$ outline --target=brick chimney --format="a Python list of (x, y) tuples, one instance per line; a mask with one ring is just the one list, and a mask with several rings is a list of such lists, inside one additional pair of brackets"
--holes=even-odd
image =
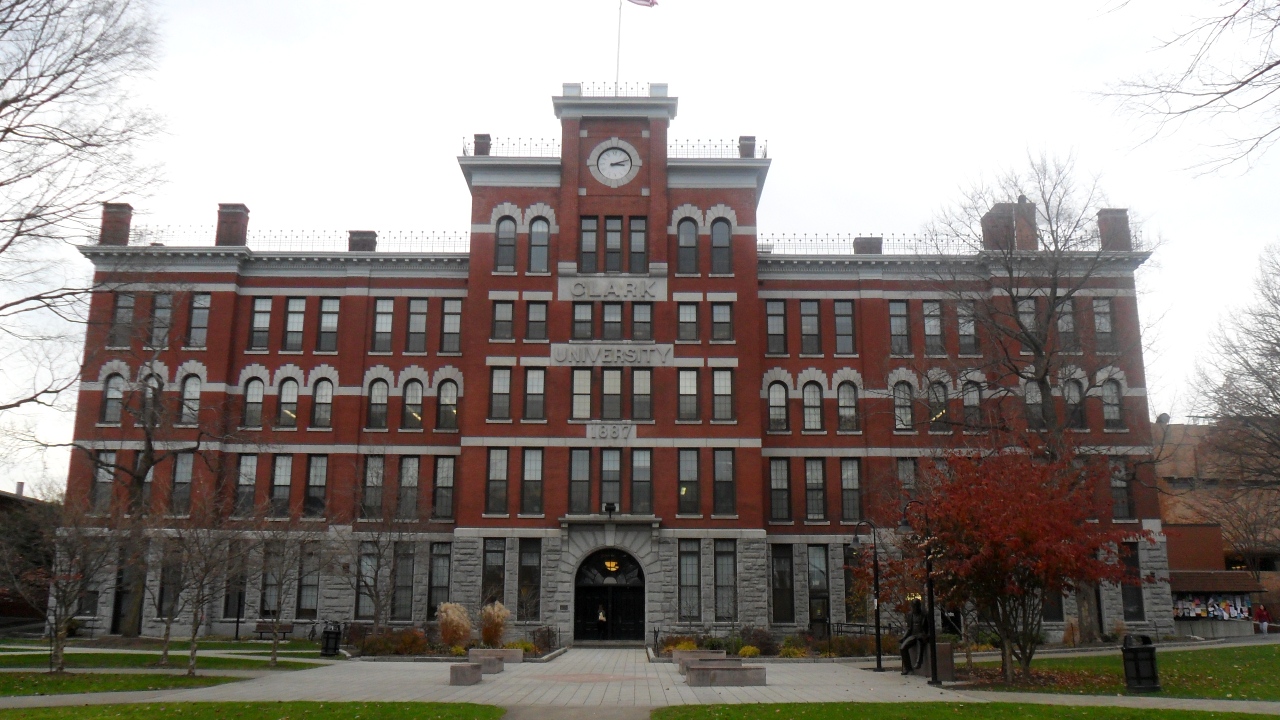
[(1032, 251), (1038, 250), (1037, 224), (1036, 217), (1036, 205), (1028, 201), (1025, 195), (1020, 195), (1015, 210), (1015, 241), (1017, 250)]
[(1126, 209), (1107, 208), (1098, 210), (1097, 219), (1100, 238), (1100, 247), (1102, 251), (1127, 252), (1133, 250), (1130, 224)]
[(740, 136), (739, 141), (739, 146), (740, 158), (755, 158), (756, 139), (755, 136)]
[(245, 246), (247, 238), (247, 227), (249, 211), (246, 205), (231, 203), (221, 203), (219, 206), (215, 245), (222, 246)]
[(376, 231), (358, 230), (351, 230), (349, 233), (349, 251), (356, 252), (375, 252), (377, 244), (377, 236)]
[(132, 207), (129, 203), (103, 203), (103, 212), (99, 240), (99, 245), (107, 245), (124, 246), (128, 245), (131, 227)]
[(1024, 196), (1019, 196), (1017, 203), (995, 203), (981, 220), (984, 249), (1005, 251), (1011, 248), (1023, 251), (1034, 251), (1038, 249), (1036, 229), (1036, 206)]
[(854, 255), (869, 254), (882, 254), (883, 250), (883, 242), (882, 237), (856, 237), (854, 240)]
[(489, 156), (491, 148), (491, 139), (489, 134), (479, 133), (474, 135), (474, 156)]

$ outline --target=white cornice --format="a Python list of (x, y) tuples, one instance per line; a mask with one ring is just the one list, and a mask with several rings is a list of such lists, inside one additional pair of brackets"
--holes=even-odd
[(678, 99), (674, 97), (601, 97), (557, 96), (552, 98), (554, 111), (558, 119), (603, 117), (612, 118), (657, 118), (670, 120), (675, 118), (677, 113)]

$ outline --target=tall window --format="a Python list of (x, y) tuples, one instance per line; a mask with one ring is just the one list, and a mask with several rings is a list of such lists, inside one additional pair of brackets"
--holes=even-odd
[(398, 479), (398, 491), (396, 513), (398, 518), (404, 520), (417, 519), (418, 515), (420, 460), (419, 456), (403, 456), (400, 460)]
[(549, 271), (549, 222), (543, 218), (535, 218), (530, 225), (530, 240), (529, 273), (545, 273)]
[(421, 429), (423, 425), (423, 384), (416, 380), (405, 382), (402, 393), (402, 418), (401, 427), (405, 429)]
[(734, 451), (730, 449), (718, 449), (713, 451), (713, 514), (720, 515), (732, 515), (736, 513), (735, 462)]
[(545, 419), (545, 368), (526, 368), (525, 375), (524, 419), (537, 420)]
[(500, 538), (486, 538), (483, 542), (481, 606), (505, 601), (505, 540)]
[(947, 432), (951, 431), (949, 412), (949, 404), (948, 389), (942, 382), (930, 383), (929, 391), (930, 432)]
[(173, 544), (166, 543), (161, 565), (159, 592), (157, 599), (157, 618), (174, 618), (182, 588), (182, 572), (183, 566), (179, 548)]
[(377, 543), (370, 541), (360, 542), (358, 551), (356, 573), (357, 590), (355, 612), (356, 619), (372, 619), (375, 612), (374, 599), (371, 590), (378, 583), (379, 557)]
[(718, 220), (712, 223), (711, 232), (711, 274), (727, 275), (732, 273), (731, 229), (729, 223), (724, 220)]
[(286, 379), (279, 386), (277, 426), (283, 428), (295, 428), (297, 424), (298, 382), (292, 379)]
[(962, 396), (964, 411), (964, 421), (966, 426), (970, 428), (979, 427), (982, 423), (981, 411), (982, 391), (979, 383), (970, 381), (965, 383), (963, 387)]
[(507, 493), (508, 483), (508, 450), (504, 448), (490, 448), (488, 455), (488, 470), (485, 497), (485, 514), (504, 515), (508, 513)]
[(593, 318), (593, 307), (592, 303), (576, 303), (573, 305), (574, 317), (572, 338), (576, 340), (589, 340), (593, 338), (594, 327)]
[(856, 521), (861, 520), (860, 471), (859, 460), (855, 458), (843, 458), (841, 462), (841, 495), (842, 521)]
[(319, 311), (317, 341), (316, 350), (320, 352), (336, 352), (339, 321), (340, 298), (321, 298)]
[(778, 624), (795, 623), (794, 594), (794, 563), (792, 546), (787, 544), (772, 544), (771, 549), (772, 563), (771, 583), (773, 614), (773, 623)]
[(426, 298), (411, 298), (408, 302), (408, 312), (406, 342), (405, 351), (412, 353), (421, 353), (426, 351), (426, 333), (429, 302)]
[(393, 565), (392, 569), (393, 587), (390, 612), (390, 619), (394, 621), (409, 621), (412, 617), (413, 583), (415, 557), (414, 548), (416, 543), (404, 541), (394, 542), (393, 549)]
[(1080, 349), (1076, 328), (1073, 299), (1069, 298), (1060, 301), (1057, 320), (1058, 343), (1060, 348), (1065, 352), (1076, 352)]
[(1024, 298), (1016, 301), (1017, 318), (1023, 338), (1023, 352), (1030, 352), (1028, 340), (1037, 338), (1037, 302), (1035, 298)]
[(601, 419), (614, 420), (622, 418), (622, 369), (607, 368), (602, 370), (601, 397)]
[(629, 273), (644, 274), (648, 272), (648, 263), (646, 229), (647, 218), (634, 217), (630, 219), (630, 246)]
[(574, 369), (572, 376), (572, 394), (571, 419), (589, 419), (591, 415), (591, 399), (592, 371), (588, 369)]
[(712, 317), (712, 340), (721, 341), (730, 341), (734, 339), (733, 318), (733, 305), (729, 303), (713, 303), (711, 307)]
[(393, 349), (391, 343), (394, 313), (394, 298), (379, 298), (375, 300), (374, 317), (374, 324), (371, 348), (372, 352), (389, 352)]
[(617, 510), (621, 510), (621, 450), (615, 449), (603, 449), (601, 453), (600, 500), (603, 512), (605, 504), (612, 504)]
[(125, 382), (121, 375), (115, 374), (108, 377), (104, 385), (104, 397), (101, 416), (102, 422), (112, 424), (121, 422), (123, 413)]
[(1064, 401), (1066, 412), (1066, 418), (1068, 427), (1076, 429), (1086, 429), (1087, 425), (1083, 402), (1084, 393), (1082, 383), (1077, 380), (1068, 380), (1063, 386)]
[(787, 387), (782, 382), (775, 382), (769, 385), (768, 394), (769, 426), (770, 431), (785, 431), (789, 429), (787, 405), (788, 397)]
[(1102, 392), (1104, 429), (1125, 429), (1125, 424), (1123, 415), (1122, 398), (1122, 390), (1119, 382), (1115, 380), (1107, 380), (1102, 385)]
[(526, 448), (523, 452), (523, 471), (521, 485), (521, 514), (541, 514), (543, 510), (543, 450), (539, 448)]
[(800, 307), (801, 354), (808, 355), (818, 355), (822, 353), (820, 328), (819, 303), (814, 301), (801, 300)]
[(432, 502), (432, 516), (437, 519), (449, 519), (453, 517), (453, 505), (455, 466), (455, 458), (450, 456), (436, 457), (435, 463), (434, 486), (434, 496)]
[(250, 337), (249, 342), (249, 350), (264, 350), (268, 348), (272, 297), (258, 297), (253, 299)]
[(264, 542), (260, 598), (260, 612), (263, 617), (277, 617), (282, 605), (281, 584), (286, 570), (283, 566), (283, 550), (280, 539)]
[(680, 370), (678, 376), (678, 411), (677, 420), (695, 420), (699, 419), (698, 396), (698, 370)]
[(602, 338), (606, 340), (621, 340), (623, 336), (623, 305), (620, 303), (605, 303), (602, 307)]
[(308, 475), (306, 492), (303, 503), (303, 516), (316, 519), (325, 515), (328, 456), (324, 455), (310, 455), (308, 459)]
[(1135, 517), (1133, 503), (1129, 466), (1123, 457), (1110, 457), (1109, 461), (1110, 477), (1110, 490), (1112, 501), (1112, 518), (1117, 519), (1131, 519)]
[(192, 349), (202, 349), (206, 347), (207, 341), (207, 333), (211, 302), (211, 295), (207, 293), (196, 293), (191, 295), (191, 301), (187, 337), (185, 346)]
[(593, 217), (581, 218), (580, 234), (579, 273), (597, 273), (597, 263), (598, 219)]
[(835, 328), (836, 347), (834, 352), (838, 355), (851, 355), (856, 354), (855, 343), (855, 328), (853, 311), (854, 301), (835, 301), (834, 306)]
[(732, 539), (720, 540), (714, 540), (715, 618), (716, 622), (737, 622), (736, 576), (736, 541)]
[(830, 618), (829, 608), (830, 592), (829, 582), (828, 549), (826, 545), (808, 545), (808, 575), (809, 609), (810, 622), (828, 622)]
[(493, 303), (493, 315), (491, 333), (492, 339), (512, 339), (514, 335), (514, 325), (513, 321), (514, 303), (509, 301), (498, 301)]
[(805, 384), (802, 390), (803, 414), (803, 430), (808, 431), (823, 431), (823, 392), (821, 386), (815, 382), (810, 382)]
[(698, 305), (694, 303), (681, 303), (677, 306), (678, 314), (677, 340), (686, 341), (696, 341), (700, 339), (698, 324)]
[(387, 412), (389, 389), (388, 382), (381, 380), (374, 380), (369, 387), (368, 414), (367, 427), (373, 429), (387, 428)]
[(907, 301), (889, 301), (890, 323), (890, 335), (891, 345), (890, 350), (892, 355), (911, 355), (909, 328), (908, 305)]
[(692, 220), (687, 219), (680, 222), (677, 229), (677, 274), (693, 275), (698, 274), (698, 252), (697, 243), (698, 231), (697, 224)]
[(191, 499), (191, 488), (194, 465), (194, 453), (188, 452), (183, 452), (175, 455), (173, 481), (171, 491), (169, 512), (173, 515), (183, 516), (189, 514)]
[(152, 311), (150, 320), (149, 347), (154, 348), (167, 348), (169, 344), (170, 332), (172, 324), (172, 295), (167, 293), (157, 293), (152, 295)]
[(95, 456), (95, 470), (93, 486), (91, 492), (91, 507), (95, 513), (104, 513), (110, 510), (116, 472), (117, 453), (113, 451), (98, 451)]
[(462, 301), (457, 299), (445, 299), (443, 303), (442, 324), (442, 334), (440, 352), (445, 353), (460, 353), (460, 337)]
[(164, 381), (158, 375), (150, 374), (144, 380), (141, 387), (142, 392), (141, 423), (147, 427), (158, 428), (162, 422), (163, 398)]
[(910, 430), (914, 427), (913, 408), (913, 391), (910, 384), (904, 381), (895, 384), (893, 390), (895, 425), (895, 430)]
[(649, 420), (653, 418), (652, 411), (651, 381), (652, 371), (648, 369), (633, 369), (632, 374), (632, 418), (636, 420)]
[(622, 244), (623, 219), (619, 217), (607, 217), (605, 221), (605, 259), (604, 268), (606, 272), (621, 272), (623, 251)]
[(244, 398), (243, 426), (248, 427), (261, 427), (264, 391), (264, 384), (262, 380), (254, 378), (246, 382)]
[(591, 458), (589, 449), (572, 449), (570, 454), (569, 483), (570, 494), (569, 499), (569, 512), (575, 514), (585, 514), (590, 512), (590, 462)]
[(1122, 544), (1121, 559), (1125, 569), (1126, 581), (1121, 586), (1121, 591), (1123, 610), (1123, 619), (1128, 622), (1140, 622), (1145, 620), (1145, 611), (1143, 599), (1143, 588), (1141, 582), (1141, 575), (1139, 551), (1140, 544), (1136, 542), (1127, 542)]
[(331, 427), (333, 394), (333, 383), (325, 378), (316, 382), (312, 392), (312, 413), (311, 426), (318, 428), (326, 428)]
[(916, 474), (917, 464), (915, 458), (896, 458), (896, 473), (897, 479), (902, 490), (912, 494), (916, 486)]
[(978, 355), (974, 302), (970, 301), (962, 301), (957, 304), (957, 319), (959, 350), (959, 355)]
[(528, 302), (527, 307), (526, 329), (525, 340), (547, 340), (546, 324), (547, 320), (547, 302)]
[(806, 516), (806, 520), (826, 520), (827, 515), (826, 508), (825, 461), (820, 458), (807, 458), (805, 462)]
[(238, 517), (247, 517), (253, 514), (255, 503), (255, 494), (258, 459), (257, 455), (240, 455), (238, 460), (237, 483), (236, 488), (235, 505), (233, 514)]
[(180, 423), (186, 425), (198, 424), (201, 398), (201, 379), (195, 375), (189, 375), (182, 382), (182, 403), (180, 419)]
[(925, 343), (925, 355), (945, 355), (942, 326), (942, 304), (938, 301), (923, 301), (923, 308)]
[(492, 368), (491, 373), (491, 386), (489, 415), (490, 419), (510, 419), (510, 391), (511, 369), (503, 366), (503, 368)]
[(112, 347), (130, 347), (132, 338), (134, 309), (136, 301), (135, 295), (131, 293), (116, 293), (114, 299), (114, 306), (111, 322), (108, 333), (107, 346)]
[(361, 519), (381, 519), (383, 510), (383, 492), (385, 473), (385, 457), (381, 455), (366, 455), (361, 496)]
[(275, 455), (273, 461), (273, 468), (271, 500), (271, 517), (287, 517), (289, 513), (289, 508), (292, 468), (292, 455)]
[(699, 539), (680, 539), (678, 545), (678, 590), (679, 620), (683, 622), (695, 622), (701, 620), (701, 605), (700, 588), (701, 576)]
[(791, 519), (790, 481), (790, 461), (784, 458), (775, 458), (770, 460), (770, 487), (771, 519), (777, 521), (787, 521)]
[(766, 309), (767, 353), (777, 355), (787, 354), (785, 306), (785, 300), (766, 301)]
[(851, 382), (842, 382), (837, 389), (838, 411), (838, 431), (857, 431), (859, 427), (858, 406), (858, 392), (856, 386)]
[(437, 429), (448, 430), (456, 430), (458, 426), (458, 418), (457, 405), (458, 393), (457, 384), (450, 379), (439, 383), (437, 390)]
[(1041, 430), (1045, 428), (1045, 408), (1041, 388), (1038, 382), (1028, 381), (1024, 386), (1024, 396), (1027, 427), (1031, 430)]
[(428, 608), (428, 619), (434, 619), (439, 605), (449, 601), (451, 543), (445, 542), (436, 542), (431, 544), (431, 555), (429, 573)]
[(224, 577), (225, 581), (224, 597), (222, 617), (226, 619), (244, 617), (245, 603), (247, 596), (247, 581), (248, 577), (247, 554), (241, 541), (231, 540), (228, 544), (227, 560)]
[(635, 514), (647, 514), (652, 513), (652, 451), (648, 449), (633, 449), (632, 453), (631, 484), (631, 512)]
[(516, 255), (516, 224), (514, 220), (508, 217), (504, 217), (497, 223), (495, 258), (495, 271), (502, 272), (511, 272), (515, 271)]
[(540, 607), (541, 573), (541, 538), (520, 538), (519, 543), (518, 588), (516, 617), (517, 621), (536, 621), (541, 618)]
[(632, 334), (631, 336), (633, 340), (652, 340), (652, 305), (647, 303), (634, 303), (632, 306)]
[(716, 369), (712, 371), (713, 399), (713, 419), (723, 421), (734, 420), (733, 371), (728, 369)]
[(283, 351), (301, 351), (303, 343), (303, 333), (305, 322), (305, 314), (306, 298), (286, 298), (285, 331), (282, 346)]
[(1112, 298), (1094, 298), (1093, 303), (1093, 308), (1095, 339), (1095, 348), (1097, 352), (1115, 352), (1116, 346), (1113, 332), (1112, 311)]
[(695, 449), (680, 449), (678, 457), (678, 506), (677, 513), (683, 515), (697, 515), (700, 510), (698, 478), (699, 451)]

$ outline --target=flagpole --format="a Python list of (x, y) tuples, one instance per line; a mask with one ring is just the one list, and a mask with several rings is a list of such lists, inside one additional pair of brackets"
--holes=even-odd
[(621, 33), (622, 11), (622, 4), (623, 0), (619, 0), (618, 24), (616, 50), (615, 71), (615, 96), (618, 92), (618, 83), (620, 75), (620, 45)]

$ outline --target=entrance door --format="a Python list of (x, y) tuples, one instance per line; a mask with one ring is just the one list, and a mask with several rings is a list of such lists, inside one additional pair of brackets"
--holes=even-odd
[(643, 640), (645, 599), (643, 573), (637, 561), (630, 555), (620, 550), (605, 549), (591, 555), (580, 565), (575, 582), (575, 611), (574, 637), (578, 640)]

